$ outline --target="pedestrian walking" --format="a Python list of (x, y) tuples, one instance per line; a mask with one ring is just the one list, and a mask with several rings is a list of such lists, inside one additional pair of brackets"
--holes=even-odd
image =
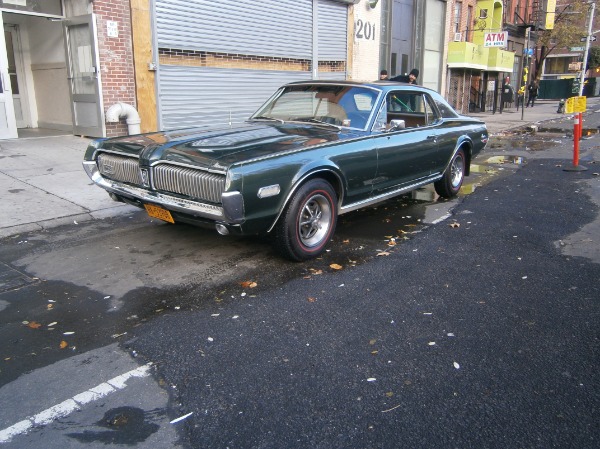
[(537, 82), (534, 81), (529, 84), (528, 89), (528, 100), (526, 106), (527, 108), (531, 103), (531, 107), (535, 106), (534, 105), (535, 100), (538, 94), (538, 87)]

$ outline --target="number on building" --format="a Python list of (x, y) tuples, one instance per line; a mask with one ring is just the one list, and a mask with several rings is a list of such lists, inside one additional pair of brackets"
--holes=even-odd
[(376, 28), (375, 24), (372, 24), (368, 22), (363, 22), (362, 19), (358, 19), (356, 23), (356, 38), (359, 39), (371, 40), (375, 40), (375, 32)]

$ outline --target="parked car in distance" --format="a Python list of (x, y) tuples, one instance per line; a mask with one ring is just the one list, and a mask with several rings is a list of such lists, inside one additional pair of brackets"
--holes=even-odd
[(368, 206), (432, 183), (440, 197), (456, 196), (473, 159), (487, 144), (488, 134), (485, 124), (477, 119), (458, 115), (438, 93), (419, 86), (384, 81), (371, 83), (320, 81), (290, 83), (280, 88), (258, 111), (242, 124), (211, 128), (193, 128), (98, 140), (91, 143), (86, 152), (83, 164), (92, 181), (108, 192), (113, 199), (144, 208), (150, 216), (172, 223), (182, 222), (215, 228), (221, 234), (271, 234), (280, 253), (291, 260), (300, 261), (315, 257), (322, 253), (333, 235), (339, 215)]

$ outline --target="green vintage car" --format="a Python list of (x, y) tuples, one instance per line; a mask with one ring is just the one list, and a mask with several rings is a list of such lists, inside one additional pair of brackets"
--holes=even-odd
[(114, 199), (146, 209), (149, 215), (172, 223), (181, 222), (213, 227), (221, 234), (271, 234), (282, 256), (298, 261), (310, 259), (322, 253), (334, 233), (338, 215), (374, 204), (431, 183), (439, 195), (449, 198), (457, 194), (472, 160), (487, 144), (488, 134), (485, 124), (476, 119), (458, 115), (439, 94), (431, 90), (413, 85), (385, 81), (372, 83), (313, 81), (291, 83), (282, 87), (253, 115), (243, 124), (216, 128), (194, 128), (98, 140), (90, 143), (83, 164), (90, 178)]

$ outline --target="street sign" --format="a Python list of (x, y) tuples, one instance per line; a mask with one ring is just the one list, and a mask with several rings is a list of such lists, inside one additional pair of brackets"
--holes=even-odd
[(574, 113), (582, 113), (586, 111), (586, 96), (579, 96), (577, 97), (571, 97), (566, 100), (565, 107), (565, 111), (567, 114)]
[[(591, 42), (595, 42), (597, 39), (597, 37), (595, 36), (590, 36), (589, 41)], [(586, 37), (581, 37), (580, 40), (582, 42), (586, 42)]]
[(585, 47), (570, 47), (569, 51), (570, 50), (572, 52), (584, 51), (585, 49)]

